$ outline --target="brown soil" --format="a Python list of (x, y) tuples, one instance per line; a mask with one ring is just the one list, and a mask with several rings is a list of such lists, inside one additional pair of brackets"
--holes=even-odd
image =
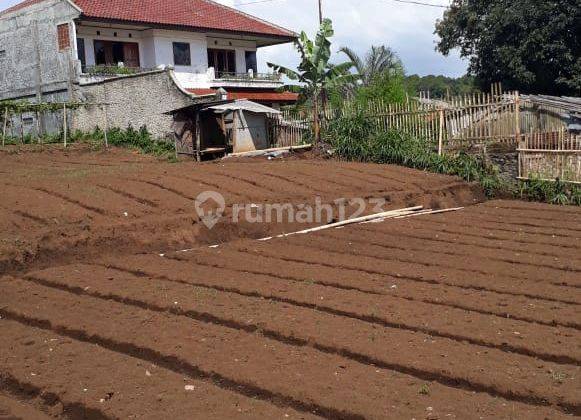
[(226, 216), (231, 213), (231, 205), (238, 203), (312, 203), (318, 194), (324, 204), (340, 198), (387, 198), (386, 209), (412, 205), (443, 207), (471, 204), (484, 198), (477, 186), (466, 184), (457, 179), (394, 167), (305, 160), (276, 161), (241, 159), (197, 165), (190, 162), (171, 164), (126, 151), (94, 152), (77, 148), (66, 152), (51, 150), (43, 152), (0, 153), (0, 167), (4, 175), (0, 181), (2, 196), (0, 204), (0, 271), (11, 271), (93, 258), (103, 255), (191, 247), (197, 244), (223, 242), (242, 237), (261, 238), (273, 232), (292, 231), (305, 227), (286, 224), (265, 226), (232, 225), (227, 216), (219, 227), (209, 232), (199, 221), (194, 205), (197, 195), (205, 191), (219, 191), (227, 202)]
[(391, 197), (391, 208), (417, 204), (449, 206), (473, 204), (481, 199), (477, 189), (454, 179), (394, 167), (342, 163), (294, 158), (285, 161), (243, 160), (197, 165), (189, 163), (169, 164), (119, 151), (101, 155), (77, 149), (65, 155), (61, 152), (0, 155), (3, 173), (1, 210), (3, 275), (0, 279), (0, 418), (247, 418), (412, 418), (421, 419), (470, 418), (557, 418), (581, 415), (581, 251), (581, 212), (577, 209), (508, 201), (494, 201), (471, 206), (459, 212), (366, 224), (260, 242), (250, 239), (298, 228), (292, 225), (235, 226), (223, 220), (214, 230), (201, 229), (192, 201), (200, 191), (219, 189), (231, 204), (288, 201), (297, 204), (311, 201), (318, 192), (327, 203), (341, 197)]

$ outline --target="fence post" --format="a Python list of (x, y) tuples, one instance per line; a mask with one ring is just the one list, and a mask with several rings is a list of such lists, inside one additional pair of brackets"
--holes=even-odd
[(42, 139), (40, 129), (40, 113), (37, 109), (36, 114), (36, 126), (38, 142), (40, 144), (42, 143)]
[(68, 147), (67, 146), (67, 131), (68, 129), (67, 124), (67, 120), (66, 103), (63, 103), (63, 130), (64, 144), (64, 148)]
[(443, 150), (443, 146), (444, 126), (444, 120), (445, 118), (444, 109), (440, 109), (439, 114), (440, 126), (438, 144), (438, 155), (442, 156)]
[(515, 121), (516, 125), (515, 129), (516, 143), (519, 144), (521, 140), (521, 136), (520, 117), (520, 96), (518, 91), (516, 91), (515, 94)]
[(23, 110), (21, 110), (20, 117), (20, 129), (21, 143), (23, 146), (25, 142), (24, 135), (24, 123), (23, 114)]
[(105, 105), (100, 108), (103, 110), (104, 110), (105, 118), (105, 127), (104, 134), (105, 148), (108, 149), (108, 135), (109, 125), (107, 107), (109, 105)]
[(3, 127), (2, 145), (4, 148), (5, 144), (6, 134), (8, 118), (8, 107), (6, 107), (5, 110), (4, 120)]

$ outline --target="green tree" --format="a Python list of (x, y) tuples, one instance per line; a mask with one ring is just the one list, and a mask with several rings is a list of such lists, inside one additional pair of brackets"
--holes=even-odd
[(347, 47), (343, 47), (339, 50), (346, 54), (352, 62), (358, 78), (358, 82), (363, 86), (371, 86), (378, 78), (382, 78), (388, 75), (399, 75), (403, 73), (403, 64), (395, 52), (388, 47), (383, 46), (372, 46), (365, 56), (361, 57), (354, 51)]
[(410, 94), (417, 95), (421, 92), (430, 92), (431, 98), (445, 98), (448, 96), (453, 96), (471, 94), (478, 90), (475, 84), (475, 79), (470, 76), (465, 76), (458, 78), (453, 78), (440, 75), (428, 75), (426, 76), (412, 75), (406, 77), (405, 84)]
[(328, 90), (351, 81), (353, 77), (349, 70), (354, 66), (351, 61), (336, 65), (331, 63), (331, 43), (330, 39), (334, 34), (331, 19), (325, 19), (322, 23), (314, 41), (310, 40), (304, 30), (295, 42), (296, 47), (301, 56), (301, 61), (296, 71), (274, 63), (267, 63), (269, 67), (293, 81), (300, 83), (285, 86), (284, 88), (299, 93), (313, 103), (313, 126), (316, 144), (320, 141), (320, 100), (327, 95)]
[(446, 56), (452, 50), (458, 48), (462, 57), (470, 58), (469, 72), (478, 78), (479, 85), (484, 88), (495, 82), (502, 82), (505, 87), (524, 91), (558, 95), (562, 94), (577, 95), (581, 94), (581, 0), (454, 0), (442, 19), (436, 23), (436, 32), (440, 39), (436, 48)]

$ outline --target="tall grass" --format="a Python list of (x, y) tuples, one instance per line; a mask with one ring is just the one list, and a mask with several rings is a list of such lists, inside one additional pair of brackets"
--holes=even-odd
[(327, 134), (335, 148), (337, 154), (343, 159), (384, 164), (396, 164), (426, 171), (458, 176), (469, 182), (478, 181), (485, 190), (488, 196), (493, 196), (504, 189), (504, 183), (492, 167), (487, 166), (482, 160), (476, 157), (463, 154), (454, 157), (445, 155), (441, 156), (433, 151), (430, 144), (423, 140), (394, 129), (388, 130), (380, 130), (362, 113), (357, 113), (352, 115), (337, 119), (329, 124)]
[[(126, 129), (114, 128), (107, 131), (107, 138), (109, 145), (137, 150), (145, 154), (171, 158), (175, 157), (175, 144), (160, 140), (156, 140), (149, 132), (145, 126), (137, 130), (130, 126)], [(101, 147), (105, 144), (105, 134), (103, 130), (96, 128), (91, 132), (74, 131), (70, 134), (67, 140), (69, 144), (76, 143), (88, 143), (92, 145), (96, 148)], [(63, 142), (63, 133), (51, 135), (43, 135), (40, 139), (29, 134), (24, 136), (24, 138), (14, 137), (6, 137), (6, 145), (31, 144), (57, 144)]]

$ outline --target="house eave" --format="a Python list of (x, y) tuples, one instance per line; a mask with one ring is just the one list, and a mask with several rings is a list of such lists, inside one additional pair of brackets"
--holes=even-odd
[(285, 35), (229, 30), (201, 27), (155, 23), (129, 20), (93, 17), (81, 13), (79, 20), (81, 21), (107, 24), (132, 25), (149, 29), (160, 29), (199, 33), (224, 35), (226, 37), (236, 37), (244, 39), (248, 38), (257, 41), (257, 45), (261, 47), (283, 44), (293, 42), (298, 36), (297, 34)]

